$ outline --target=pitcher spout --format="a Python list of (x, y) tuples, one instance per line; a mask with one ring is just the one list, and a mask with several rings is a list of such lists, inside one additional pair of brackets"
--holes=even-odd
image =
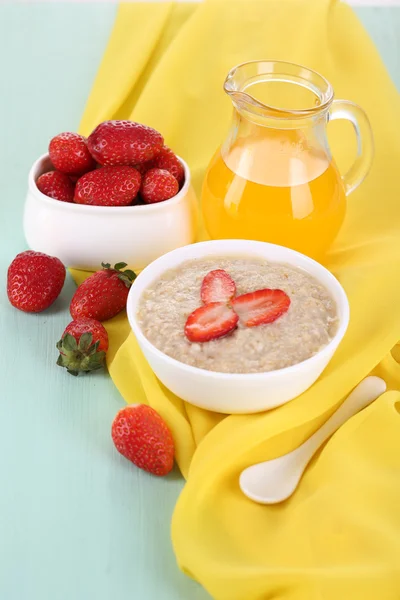
[(306, 118), (322, 112), (326, 112), (333, 100), (333, 90), (329, 82), (321, 75), (300, 65), (279, 61), (258, 60), (244, 63), (236, 66), (229, 72), (224, 83), (224, 90), (230, 97), (236, 109), (260, 117), (283, 119)]

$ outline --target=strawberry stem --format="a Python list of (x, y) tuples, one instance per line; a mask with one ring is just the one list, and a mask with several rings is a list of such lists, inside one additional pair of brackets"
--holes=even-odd
[(93, 336), (89, 331), (81, 335), (78, 344), (74, 337), (68, 333), (58, 342), (56, 346), (60, 353), (57, 361), (57, 365), (66, 368), (69, 374), (76, 376), (81, 372), (88, 372), (102, 368), (104, 365), (105, 355), (105, 351), (98, 351), (100, 341), (93, 342)]
[(105, 263), (101, 263), (102, 268), (106, 270), (109, 269), (118, 272), (118, 278), (129, 288), (137, 276), (134, 271), (129, 269), (123, 270), (128, 264), (124, 262), (116, 263), (112, 269), (110, 263)]

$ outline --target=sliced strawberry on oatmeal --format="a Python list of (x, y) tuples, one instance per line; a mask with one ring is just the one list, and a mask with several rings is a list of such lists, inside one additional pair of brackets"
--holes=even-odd
[(201, 299), (204, 304), (207, 304), (215, 302), (222, 302), (227, 303), (236, 295), (236, 287), (235, 283), (229, 274), (224, 270), (218, 269), (210, 272), (206, 275), (202, 283), (201, 290)]
[(250, 327), (271, 323), (285, 313), (286, 313), (290, 305), (290, 298), (283, 290), (277, 289), (263, 289), (242, 295), (232, 300), (232, 306), (234, 310), (239, 316), (241, 321), (245, 326)]
[(201, 307), (190, 314), (186, 322), (185, 329), (185, 334), (189, 341), (200, 343), (206, 342), (217, 339), (226, 335), (233, 331), (236, 327), (239, 319), (238, 315), (224, 303), (214, 302)]

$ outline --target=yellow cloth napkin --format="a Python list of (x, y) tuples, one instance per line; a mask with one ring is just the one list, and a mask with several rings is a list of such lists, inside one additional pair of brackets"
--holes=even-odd
[[(230, 102), (221, 89), (227, 70), (243, 61), (260, 58), (274, 58), (302, 63), (324, 74), (335, 87), (336, 96), (352, 100), (366, 108), (374, 130), (376, 146), (375, 166), (364, 184), (349, 198), (346, 222), (327, 263), (346, 289), (351, 304), (351, 323), (344, 341), (321, 379), (306, 393), (284, 406), (260, 415), (222, 417), (185, 404), (161, 386), (145, 361), (123, 315), (107, 323), (111, 344), (108, 360), (110, 374), (127, 402), (147, 402), (160, 412), (175, 435), (177, 463), (187, 481), (173, 516), (172, 539), (180, 567), (200, 582), (216, 600), (399, 600), (400, 590), (400, 393), (388, 392), (334, 435), (307, 471), (295, 495), (281, 506), (269, 507), (256, 505), (242, 495), (237, 482), (240, 471), (249, 465), (293, 450), (323, 423), (355, 385), (371, 371), (384, 376), (391, 389), (400, 391), (399, 347), (390, 352), (400, 338), (400, 199), (398, 177), (400, 162), (399, 98), (376, 50), (349, 6), (330, 0), (208, 0), (201, 4), (126, 4), (119, 7), (115, 25), (82, 121), (81, 130), (87, 135), (98, 122), (111, 118), (131, 118), (160, 129), (169, 145), (190, 163), (197, 191), (209, 159), (226, 134), (231, 116)], [(354, 133), (340, 122), (328, 125), (332, 151), (342, 170), (352, 161), (355, 145)], [(85, 276), (75, 272), (77, 282)]]

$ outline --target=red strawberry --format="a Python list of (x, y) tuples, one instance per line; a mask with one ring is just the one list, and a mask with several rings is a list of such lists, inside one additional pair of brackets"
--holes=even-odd
[(66, 132), (58, 135), (51, 139), (49, 146), (49, 155), (52, 163), (56, 169), (69, 175), (81, 175), (95, 168), (95, 161), (88, 150), (86, 138), (76, 133)]
[(67, 327), (64, 332), (61, 339), (57, 344), (57, 349), (61, 352), (57, 361), (57, 365), (67, 368), (68, 373), (76, 376), (80, 372), (87, 372), (101, 368), (103, 366), (106, 353), (108, 349), (108, 336), (107, 332), (101, 323), (94, 319), (81, 317), (80, 319), (72, 321)]
[(76, 185), (75, 192), (74, 201), (79, 204), (103, 206), (127, 206), (135, 199), (140, 188), (141, 178), (140, 174), (135, 168), (127, 166), (110, 166), (100, 168), (85, 174), (78, 181)]
[(101, 322), (91, 318), (81, 317), (79, 319), (71, 321), (64, 331), (62, 337), (63, 339), (67, 333), (74, 337), (77, 342), (79, 342), (80, 338), (83, 334), (88, 332), (92, 334), (93, 338), (93, 343), (99, 341), (98, 350), (101, 351), (107, 352), (109, 345), (107, 332)]
[(257, 291), (245, 294), (235, 298), (232, 302), (232, 307), (238, 314), (242, 322), (248, 327), (257, 326), (263, 324), (271, 323), (288, 311), (291, 302), (289, 296), (283, 291), (279, 289), (262, 289)]
[(204, 304), (207, 304), (215, 302), (220, 302), (227, 303), (236, 295), (236, 287), (235, 283), (228, 273), (221, 269), (214, 270), (207, 274), (203, 280), (201, 288), (201, 299)]
[(123, 456), (132, 462), (138, 467), (158, 476), (163, 476), (169, 473), (173, 467), (174, 455), (174, 444), (171, 432), (159, 414), (149, 406), (143, 405), (132, 405), (124, 408), (118, 412), (113, 422), (111, 434), (116, 448)]
[(156, 168), (163, 169), (169, 171), (177, 180), (180, 185), (184, 181), (184, 169), (182, 164), (180, 161), (170, 148), (165, 145), (153, 161), (153, 166)]
[(215, 302), (206, 305), (197, 309), (189, 315), (185, 325), (185, 334), (189, 341), (201, 343), (217, 339), (228, 334), (236, 328), (239, 318), (235, 312), (224, 303)]
[(37, 179), (36, 184), (38, 188), (42, 193), (51, 198), (66, 202), (73, 202), (75, 185), (66, 174), (58, 171), (52, 171), (43, 174)]
[(79, 319), (82, 317), (88, 317), (100, 321), (104, 321), (111, 318), (121, 312), (125, 307), (129, 289), (136, 276), (134, 272), (130, 270), (121, 271), (127, 266), (126, 263), (117, 263), (113, 270), (110, 265), (102, 263), (103, 270), (97, 272), (88, 277), (77, 289), (71, 301), (70, 308), (70, 312), (73, 319)]
[(58, 297), (62, 289), (65, 279), (66, 272), (64, 266), (58, 258), (49, 256), (42, 253), (31, 251), (27, 251), (18, 254), (9, 267), (7, 281), (7, 292), (9, 300), (12, 305), (20, 310), (27, 312), (40, 312), (48, 308)]
[(139, 172), (142, 176), (143, 177), (147, 171), (148, 171), (153, 168), (154, 168), (154, 160), (151, 160), (146, 162), (134, 165), (134, 166)]
[(133, 165), (151, 160), (159, 153), (163, 145), (163, 138), (161, 134), (155, 130), (147, 126), (127, 120), (111, 120), (99, 124), (91, 134), (88, 139), (88, 147), (93, 157), (102, 165)]
[(179, 189), (179, 185), (176, 179), (169, 171), (155, 168), (146, 172), (143, 178), (141, 189), (141, 195), (144, 201), (148, 204), (160, 202), (170, 199), (178, 193)]

